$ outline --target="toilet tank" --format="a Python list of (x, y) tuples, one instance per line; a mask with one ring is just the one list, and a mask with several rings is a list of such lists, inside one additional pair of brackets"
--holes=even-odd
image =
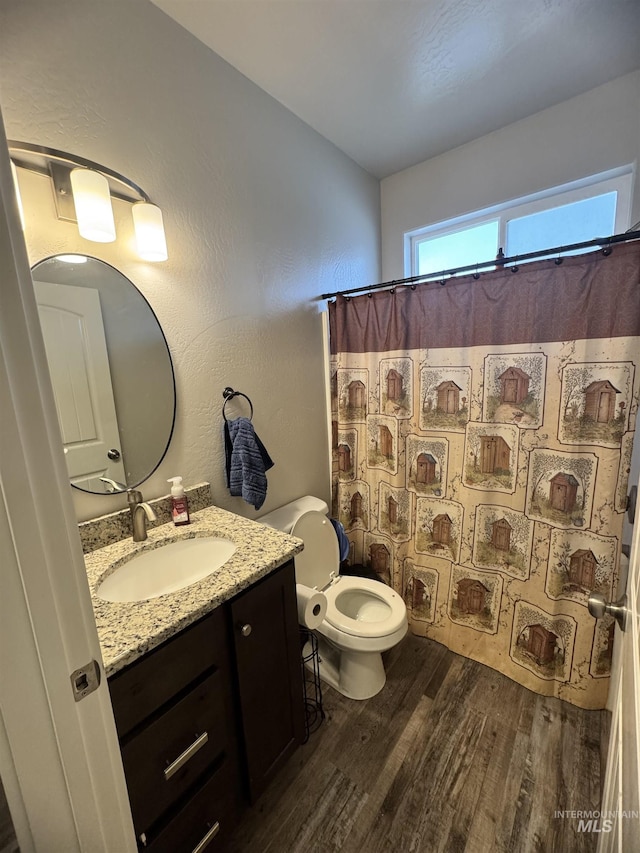
[(303, 496), (255, 520), (261, 523), (279, 530), (286, 533), (291, 533), (294, 525), (299, 518), (307, 512), (312, 511), (320, 512), (324, 515), (328, 515), (329, 509), (328, 505), (320, 499), (313, 496)]

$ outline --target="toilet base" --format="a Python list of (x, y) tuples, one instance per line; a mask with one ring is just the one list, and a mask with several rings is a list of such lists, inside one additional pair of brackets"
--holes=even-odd
[(319, 645), (320, 671), (320, 677), (332, 687), (346, 697), (357, 700), (364, 700), (372, 697), (381, 691), (386, 682), (386, 677), (381, 652), (364, 652), (351, 650), (339, 649), (322, 635), (318, 634)]

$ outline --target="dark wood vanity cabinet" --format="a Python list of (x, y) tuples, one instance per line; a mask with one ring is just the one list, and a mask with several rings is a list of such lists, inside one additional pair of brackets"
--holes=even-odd
[(222, 850), (246, 800), (254, 801), (303, 738), (304, 714), (293, 564), (288, 563), (109, 679), (110, 690), (137, 839), (140, 849), (157, 853), (191, 853), (195, 850)]
[(136, 835), (140, 848), (158, 853), (191, 853), (209, 833), (208, 851), (222, 849), (226, 837), (236, 822), (241, 803), (241, 796), (233, 687), (233, 660), (228, 638), (228, 617), (222, 606), (108, 680)]

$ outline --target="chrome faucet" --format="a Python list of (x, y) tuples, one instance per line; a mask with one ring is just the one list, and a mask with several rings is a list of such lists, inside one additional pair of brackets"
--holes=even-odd
[(154, 511), (148, 503), (143, 501), (142, 495), (140, 491), (133, 489), (127, 489), (127, 498), (131, 514), (133, 533), (133, 541), (138, 542), (143, 541), (147, 539), (147, 521), (156, 521), (156, 515)]

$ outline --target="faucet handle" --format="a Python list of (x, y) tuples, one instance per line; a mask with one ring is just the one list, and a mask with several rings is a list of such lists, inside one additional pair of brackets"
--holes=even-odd
[(132, 511), (138, 507), (142, 508), (148, 520), (153, 521), (157, 520), (156, 514), (150, 505), (146, 502), (143, 499), (142, 493), (138, 490), (134, 489), (127, 489), (127, 499)]

